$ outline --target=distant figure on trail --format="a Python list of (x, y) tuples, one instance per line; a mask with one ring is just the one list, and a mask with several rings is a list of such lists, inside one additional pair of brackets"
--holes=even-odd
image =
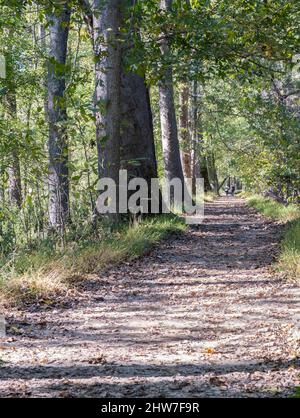
[(235, 189), (235, 185), (232, 185), (231, 188), (231, 194), (234, 198), (236, 187)]
[(229, 188), (230, 187), (226, 186), (225, 189), (226, 196), (228, 196), (229, 192)]

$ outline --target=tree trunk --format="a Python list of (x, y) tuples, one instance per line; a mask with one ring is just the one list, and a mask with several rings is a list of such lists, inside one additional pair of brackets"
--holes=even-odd
[(10, 198), (11, 204), (12, 204), (21, 208), (22, 202), (21, 182), (20, 163), (19, 159), (18, 152), (17, 150), (13, 150), (11, 154), (10, 164), (8, 169), (9, 181), (9, 186)]
[[(9, 159), (8, 173), (9, 179), (9, 192), (10, 200), (11, 204), (20, 208), (22, 204), (21, 174), (20, 169), (20, 165), (18, 149), (18, 145), (16, 140), (14, 140), (13, 148), (10, 154)], [(16, 94), (14, 88), (10, 82), (8, 86), (8, 91), (5, 98), (6, 106), (6, 110), (8, 119), (13, 126), (17, 116), (17, 111)], [(15, 127), (11, 126), (12, 135), (14, 135), (13, 128)]]
[(206, 161), (208, 174), (209, 182), (213, 191), (218, 194), (219, 188), (219, 183), (216, 169), (215, 162), (215, 158), (213, 153), (212, 150), (206, 158)]
[[(196, 192), (196, 178), (201, 178), (201, 170), (200, 161), (201, 151), (203, 139), (203, 134), (201, 113), (201, 109), (199, 110), (200, 105), (201, 107), (201, 102), (198, 96), (198, 82), (194, 80), (192, 90), (191, 120), (191, 131), (190, 136), (192, 140), (191, 164), (192, 166), (193, 190), (193, 194), (197, 193)], [(205, 178), (204, 181), (205, 184)]]
[(120, 123), (121, 111), (120, 100), (121, 78), (121, 47), (119, 37), (119, 29), (121, 25), (121, 0), (107, 0), (104, 5), (103, 0), (95, 0), (93, 6), (93, 27), (95, 63), (95, 95), (96, 121), (96, 135), (98, 154), (98, 165), (99, 177), (108, 177), (114, 180), (118, 184), (120, 165)]
[(69, 185), (68, 154), (67, 127), (66, 129), (67, 118), (65, 89), (66, 87), (64, 67), (66, 63), (68, 38), (70, 21), (70, 11), (66, 3), (64, 7), (59, 15), (52, 14), (48, 17), (50, 37), (50, 56), (48, 72), (48, 104), (49, 140), (48, 144), (49, 152), (49, 219), (51, 227), (58, 232), (63, 233), (70, 218), (69, 201)]
[(200, 161), (200, 174), (202, 179), (203, 177), (204, 181), (204, 191), (207, 192), (212, 191), (212, 187), (210, 182), (208, 170), (206, 158), (204, 157), (202, 157)]
[(135, 74), (123, 72), (121, 94), (122, 112), (121, 119), (122, 123), (121, 134), (121, 166), (128, 171), (128, 180), (135, 177), (139, 177), (145, 179), (148, 185), (148, 210), (150, 213), (151, 189), (151, 180), (158, 177), (154, 140), (153, 123), (149, 92), (147, 87), (143, 78)]
[[(159, 91), (160, 113), (162, 137), (162, 144), (166, 178), (171, 181), (174, 178), (179, 178), (183, 183), (184, 179), (180, 155), (180, 149), (179, 145), (177, 124), (174, 100), (173, 75), (172, 67), (168, 66), (164, 72), (163, 78), (159, 84)], [(161, 42), (161, 52), (164, 58), (167, 58), (169, 51), (169, 46), (167, 38), (163, 38)], [(161, 9), (165, 11), (170, 11), (172, 6), (172, 0), (161, 0)]]
[[(95, 94), (96, 136), (97, 141), (99, 177), (108, 176), (115, 179), (118, 184), (118, 168), (127, 169), (129, 179), (133, 177), (140, 177), (145, 179), (149, 186), (152, 178), (157, 178), (157, 167), (155, 151), (152, 116), (149, 94), (144, 78), (132, 73), (126, 73), (122, 68), (123, 51), (118, 44), (116, 39), (118, 35), (118, 28), (121, 23), (121, 17), (119, 7), (122, 2), (108, 2), (105, 9), (101, 8), (99, 14), (93, 12), (100, 8), (100, 2), (95, 1), (92, 10), (86, 1), (81, 2), (92, 39), (95, 58), (95, 77), (96, 81)], [(101, 36), (107, 32), (107, 28), (114, 28), (115, 34), (105, 34), (111, 38), (104, 47), (101, 43)], [(110, 61), (103, 59), (103, 52), (111, 57)]]
[(4, 179), (4, 170), (1, 164), (0, 165), (0, 207), (4, 207), (5, 203), (5, 196)]
[(191, 141), (189, 127), (189, 88), (188, 84), (184, 84), (180, 92), (180, 137), (181, 153), (181, 157), (184, 174), (186, 178), (192, 178), (192, 169), (191, 146)]
[(135, 74), (123, 72), (122, 78), (121, 99), (122, 107), (121, 118), (122, 122), (121, 135), (121, 146), (122, 168), (128, 170), (129, 176), (134, 177), (142, 177), (150, 184), (151, 178), (157, 178), (157, 166), (155, 152), (153, 127), (149, 93), (143, 78)]

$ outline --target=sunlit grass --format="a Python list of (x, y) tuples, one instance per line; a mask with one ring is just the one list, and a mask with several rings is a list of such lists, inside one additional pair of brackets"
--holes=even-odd
[(247, 199), (247, 201), (249, 206), (254, 208), (264, 215), (270, 218), (285, 224), (287, 224), (287, 230), (285, 233), (281, 248), (278, 264), (278, 268), (287, 275), (287, 277), (294, 279), (300, 282), (300, 208), (295, 205), (286, 206), (270, 199), (267, 199), (260, 196), (253, 196)]
[(214, 201), (218, 196), (213, 192), (205, 192), (204, 197), (204, 202), (210, 203)]
[(249, 206), (254, 208), (264, 215), (270, 218), (284, 223), (293, 221), (300, 217), (300, 210), (298, 206), (291, 204), (287, 206), (279, 203), (274, 200), (266, 198), (259, 196), (253, 196), (247, 199), (247, 201)]
[(300, 283), (300, 219), (293, 222), (291, 226), (286, 233), (282, 245), (282, 251), (280, 255), (279, 262), (279, 267), (282, 271), (286, 272), (288, 276), (295, 279)]
[(130, 227), (124, 226), (106, 236), (99, 242), (90, 242), (85, 241), (83, 245), (77, 245), (73, 242), (69, 243), (63, 251), (50, 253), (43, 250), (21, 254), (3, 266), (0, 271), (0, 300), (4, 303), (13, 303), (43, 301), (47, 303), (52, 303), (58, 295), (63, 295), (74, 287), (74, 283), (84, 280), (87, 275), (100, 273), (109, 267), (125, 261), (132, 261), (148, 251), (162, 240), (172, 233), (183, 233), (187, 228), (185, 222), (177, 216), (171, 215), (164, 215), (146, 220), (135, 226)]

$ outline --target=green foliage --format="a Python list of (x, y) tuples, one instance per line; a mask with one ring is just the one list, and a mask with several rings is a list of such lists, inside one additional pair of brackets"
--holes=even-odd
[(208, 192), (206, 193), (205, 193), (204, 197), (204, 201), (208, 203), (210, 203), (214, 201), (217, 197), (218, 196), (214, 193), (212, 192)]
[[(271, 62), (282, 60), (291, 62), (292, 56), (299, 51), (299, 37), (295, 30), (299, 25), (299, 8), (295, 2), (286, 2), (279, 0), (268, 2), (237, 0), (207, 1), (192, 1), (190, 8), (185, 0), (174, 1), (172, 11), (166, 12), (160, 10), (158, 1), (151, 0), (146, 2), (137, 2), (133, 17), (135, 25), (141, 29), (142, 39), (138, 35), (135, 43), (136, 47), (132, 52), (130, 60), (131, 66), (135, 68), (140, 67), (147, 69), (148, 78), (153, 82), (158, 81), (165, 67), (172, 64), (178, 78), (194, 77), (202, 82), (217, 77), (225, 78), (230, 74), (235, 78), (246, 80), (261, 74), (273, 67)], [(162, 60), (159, 41), (165, 31), (168, 35), (170, 49), (169, 54)], [(138, 56), (138, 60), (133, 59)]]
[[(264, 78), (241, 84), (235, 80), (222, 81), (217, 79), (205, 85), (203, 97), (203, 119), (205, 143), (205, 148), (213, 150), (220, 173), (224, 176), (229, 175), (238, 177), (247, 188), (255, 192), (261, 192), (271, 188), (282, 198), (288, 202), (292, 201), (297, 202), (300, 185), (300, 165), (299, 161), (300, 147), (299, 107), (294, 99), (294, 104), (285, 100), (280, 100), (269, 77), (267, 74)], [(281, 94), (287, 94), (297, 88), (296, 83), (290, 83), (288, 90), (283, 88)], [(285, 86), (287, 74), (281, 81)]]
[(253, 196), (247, 199), (248, 205), (254, 208), (266, 216), (270, 218), (286, 224), (288, 225), (282, 244), (278, 262), (278, 268), (285, 273), (287, 277), (300, 282), (300, 208), (294, 205), (285, 206), (275, 201), (258, 196)]
[(300, 387), (297, 387), (296, 390), (295, 396), (293, 397), (297, 398), (300, 398)]
[(248, 199), (248, 205), (256, 209), (264, 215), (272, 219), (277, 220), (284, 223), (292, 221), (300, 217), (300, 209), (295, 205), (290, 205), (286, 206), (271, 199), (267, 199), (263, 197), (259, 196), (253, 196)]
[(279, 264), (280, 269), (288, 275), (288, 277), (295, 279), (300, 283), (300, 218), (291, 225), (285, 235), (282, 246), (282, 251), (280, 255)]
[(123, 224), (112, 232), (102, 227), (96, 231), (88, 230), (80, 237), (71, 235), (65, 249), (57, 248), (54, 241), (47, 240), (35, 250), (23, 251), (17, 256), (3, 262), (0, 271), (0, 300), (13, 303), (18, 302), (37, 302), (54, 303), (56, 295), (64, 294), (78, 281), (85, 280), (88, 274), (98, 273), (115, 264), (125, 261), (132, 261), (143, 254), (171, 234), (184, 232), (188, 228), (183, 220), (173, 215), (165, 215), (147, 219), (133, 228)]
[[(125, 24), (121, 31), (123, 41), (132, 40), (124, 60), (126, 68), (146, 77), (146, 82), (150, 85), (157, 159), (160, 177), (165, 172), (161, 142), (158, 86), (165, 69), (172, 65), (175, 83), (175, 102), (179, 113), (178, 91), (182, 82), (187, 83), (197, 80), (199, 88), (197, 97), (199, 141), (197, 145), (198, 158), (205, 163), (213, 156), (220, 180), (229, 176), (239, 178), (248, 190), (259, 192), (272, 188), (284, 201), (298, 204), (300, 194), (300, 167), (299, 84), (293, 66), (293, 56), (299, 52), (300, 40), (299, 34), (300, 11), (299, 2), (242, 0), (225, 0), (219, 1), (191, 0), (189, 6), (187, 0), (174, 0), (172, 11), (161, 12), (158, 0), (137, 1), (131, 9), (126, 1), (124, 13)], [(91, 223), (97, 196), (97, 152), (95, 140), (95, 110), (105, 113), (103, 103), (93, 104), (94, 82), (94, 56), (89, 32), (83, 10), (78, 1), (69, 1), (72, 11), (67, 64), (60, 65), (49, 58), (49, 14), (60, 14), (64, 5), (63, 1), (46, 1), (0, 0), (0, 53), (5, 56), (7, 63), (7, 79), (0, 79), (0, 256), (2, 263), (10, 261), (18, 274), (42, 266), (44, 258), (34, 254), (37, 248), (55, 261), (62, 243), (79, 242), (84, 246), (92, 242)], [(67, 228), (65, 237), (54, 237), (50, 231), (48, 217), (48, 157), (47, 153), (48, 125), (46, 110), (47, 100), (47, 68), (50, 63), (65, 80), (67, 88), (63, 100), (68, 116), (66, 127), (68, 138), (71, 225)], [(14, 153), (18, 155), (22, 184), (22, 208), (13, 208), (10, 203), (8, 174)], [(8, 111), (7, 100), (9, 94), (14, 94), (16, 101), (16, 111)], [(169, 44), (169, 54), (161, 54), (161, 39), (166, 36)], [(271, 202), (267, 213), (280, 216)], [(291, 205), (285, 211), (285, 217), (289, 219), (293, 210)], [(126, 121), (122, 121), (122, 128), (126, 129)]]

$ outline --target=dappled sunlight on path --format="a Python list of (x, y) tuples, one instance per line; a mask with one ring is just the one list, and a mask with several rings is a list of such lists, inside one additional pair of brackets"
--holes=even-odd
[(183, 236), (174, 237), (147, 256), (133, 263), (126, 263), (86, 282), (82, 298), (68, 308), (33, 312), (15, 313), (11, 317), (22, 331), (22, 335), (15, 335), (2, 344), (1, 357), (5, 362), (0, 369), (0, 396), (160, 396), (169, 397), (244, 396), (289, 396), (297, 383), (300, 362), (299, 339), (300, 289), (292, 283), (288, 283), (273, 273), (271, 267), (278, 247), (280, 228), (247, 208), (240, 199), (223, 199), (206, 205), (205, 222)]

